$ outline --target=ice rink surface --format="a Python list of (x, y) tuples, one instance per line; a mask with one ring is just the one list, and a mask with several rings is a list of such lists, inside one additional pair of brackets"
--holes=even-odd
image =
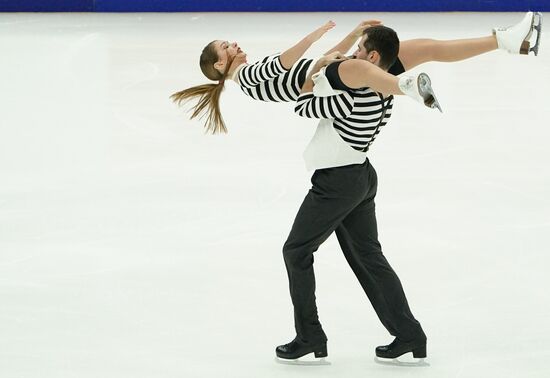
[(428, 367), (385, 366), (374, 362), (374, 347), (393, 340), (380, 323), (332, 236), (316, 253), (317, 295), (321, 321), (329, 338), (329, 366), (289, 366), (274, 362), (274, 347), (294, 338), (292, 310), (281, 250), (297, 210), (310, 185), (301, 155), (317, 123), (294, 115), (291, 104), (258, 103), (244, 96), (232, 82), (222, 96), (222, 109), (230, 134), (222, 136), (205, 135), (200, 122), (188, 120), (187, 113), (170, 102), (170, 93), (204, 82), (197, 61), (204, 44), (216, 38), (239, 42), (251, 62), (287, 48), (330, 18), (338, 25), (305, 55), (316, 58), (338, 42), (361, 20), (376, 17), (397, 30), (402, 40), (424, 37), (443, 39), (488, 36), (492, 27), (515, 24), (523, 16), (519, 13), (366, 14), (362, 13), (258, 14), (0, 14), (0, 378), (177, 378), (224, 377), (247, 378), (300, 377), (546, 378), (550, 376), (550, 280), (549, 275), (550, 191), (550, 110), (547, 93), (550, 85), (550, 42), (543, 36), (540, 56), (513, 56), (499, 50), (461, 63), (429, 63), (414, 70), (428, 72), (445, 113), (428, 110), (407, 98), (398, 98), (392, 119), (368, 153), (380, 179), (377, 205), (380, 239), (386, 256), (401, 278), (412, 309), (428, 334)]

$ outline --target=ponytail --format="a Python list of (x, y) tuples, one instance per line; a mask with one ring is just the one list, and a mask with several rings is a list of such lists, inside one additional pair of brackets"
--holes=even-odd
[(200, 120), (206, 115), (206, 120), (204, 126), (207, 133), (215, 134), (228, 132), (220, 110), (220, 97), (224, 87), (225, 79), (229, 71), (232, 61), (228, 56), (225, 72), (222, 74), (213, 67), (214, 63), (218, 61), (218, 57), (214, 46), (214, 42), (212, 42), (204, 48), (200, 58), (200, 66), (202, 71), (206, 77), (212, 80), (218, 80), (218, 84), (205, 84), (196, 86), (174, 93), (169, 97), (172, 101), (180, 106), (195, 98), (199, 98), (197, 104), (192, 107), (192, 114), (190, 120), (199, 117)]
[(192, 87), (175, 93), (170, 96), (173, 102), (181, 106), (183, 104), (194, 98), (198, 98), (197, 104), (192, 107), (193, 111), (190, 119), (193, 119), (197, 117), (202, 118), (206, 115), (206, 120), (204, 126), (207, 133), (215, 134), (220, 133), (227, 133), (227, 129), (224, 122), (220, 109), (219, 103), (220, 95), (224, 88), (223, 81), (218, 84), (205, 84)]

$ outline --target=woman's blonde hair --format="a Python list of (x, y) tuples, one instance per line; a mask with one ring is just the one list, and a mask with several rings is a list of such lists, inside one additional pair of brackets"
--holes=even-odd
[(228, 59), (225, 70), (223, 74), (214, 68), (214, 64), (219, 60), (215, 47), (214, 41), (208, 44), (203, 50), (200, 57), (200, 69), (208, 79), (219, 82), (216, 84), (205, 84), (196, 86), (174, 93), (170, 97), (175, 104), (181, 105), (195, 98), (199, 98), (197, 104), (192, 107), (192, 114), (190, 118), (193, 119), (200, 115), (199, 119), (206, 116), (206, 120), (204, 126), (207, 132), (214, 134), (221, 133), (228, 133), (221, 113), (219, 103), (222, 90), (223, 92), (225, 80), (233, 59)]

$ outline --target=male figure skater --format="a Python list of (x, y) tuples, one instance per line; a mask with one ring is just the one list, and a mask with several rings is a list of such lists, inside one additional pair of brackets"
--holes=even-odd
[[(315, 169), (312, 179), (312, 187), (302, 203), (283, 249), (284, 259), (288, 275), (294, 312), (296, 335), (295, 340), (276, 348), (277, 357), (285, 359), (296, 359), (311, 352), (318, 358), (327, 356), (327, 339), (318, 318), (315, 296), (315, 280), (313, 268), (313, 254), (334, 230), (347, 261), (356, 275), (382, 323), (395, 338), (391, 344), (377, 347), (375, 353), (380, 358), (396, 358), (411, 351), (416, 358), (426, 358), (427, 338), (420, 324), (411, 312), (400, 281), (383, 254), (378, 239), (374, 200), (377, 189), (377, 175), (366, 155), (371, 144), (390, 118), (393, 105), (393, 97), (378, 93), (365, 86), (365, 79), (361, 74), (369, 62), (395, 75), (429, 60), (453, 61), (468, 58), (499, 47), (515, 53), (538, 52), (541, 16), (529, 12), (521, 23), (511, 28), (495, 30), (494, 36), (476, 41), (474, 50), (461, 49), (461, 42), (450, 52), (440, 57), (406, 54), (402, 56), (403, 61), (398, 60), (399, 39), (393, 30), (384, 26), (367, 28), (353, 59), (343, 60), (338, 57), (324, 57), (317, 62), (308, 76), (296, 104), (296, 112), (301, 116), (321, 119), (316, 133), (304, 154), (308, 168)], [(325, 77), (335, 91), (324, 97), (313, 96), (313, 79), (321, 85)], [(530, 49), (528, 41), (534, 28), (538, 30), (536, 46)], [(423, 41), (416, 41), (417, 47), (422, 48)], [(412, 84), (400, 81), (400, 87), (405, 86)], [(389, 87), (385, 93), (395, 93)]]

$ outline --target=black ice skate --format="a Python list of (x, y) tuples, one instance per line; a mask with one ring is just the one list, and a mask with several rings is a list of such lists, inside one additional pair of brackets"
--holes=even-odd
[(281, 345), (276, 348), (276, 354), (279, 359), (288, 360), (296, 360), (301, 357), (305, 356), (311, 353), (317, 358), (323, 359), (328, 356), (326, 342), (310, 343), (305, 343), (295, 339), (287, 344)]
[(396, 338), (391, 344), (377, 347), (375, 352), (377, 357), (381, 358), (390, 359), (395, 359), (407, 353), (412, 352), (414, 358), (422, 359), (426, 357), (427, 353), (426, 346), (427, 342), (425, 338), (415, 340), (408, 342), (401, 341), (400, 339)]

